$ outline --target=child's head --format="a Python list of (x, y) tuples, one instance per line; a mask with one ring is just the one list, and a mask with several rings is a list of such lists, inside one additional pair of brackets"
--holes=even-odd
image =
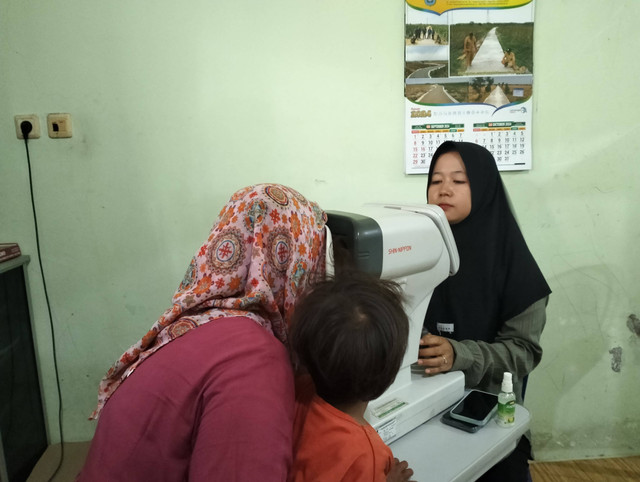
[(409, 330), (409, 322), (402, 305), (402, 296), (399, 286), (394, 282), (380, 279), (358, 272), (344, 272), (336, 279), (320, 282), (298, 303), (295, 309), (290, 337), (291, 346), (313, 379), (318, 395), (329, 403), (334, 404), (373, 400), (382, 394), (392, 383), (401, 365), (406, 348)]

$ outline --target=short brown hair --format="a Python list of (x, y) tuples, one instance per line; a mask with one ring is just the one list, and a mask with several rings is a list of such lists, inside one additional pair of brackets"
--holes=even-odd
[(409, 330), (409, 321), (402, 305), (403, 297), (398, 284), (392, 281), (380, 279), (358, 271), (348, 270), (340, 274), (337, 278), (317, 283), (305, 297), (297, 303), (293, 316), (290, 343), (299, 360), (309, 372), (314, 382), (318, 395), (331, 404), (373, 400), (381, 395), (391, 385), (401, 365), (406, 349)]

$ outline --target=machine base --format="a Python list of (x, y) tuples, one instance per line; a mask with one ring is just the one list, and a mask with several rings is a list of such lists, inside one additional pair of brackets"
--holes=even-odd
[(371, 401), (365, 413), (365, 418), (376, 430), (384, 442), (388, 444), (404, 435), (433, 417), (462, 398), (464, 394), (464, 376), (462, 372), (457, 371), (430, 376), (412, 373), (410, 383), (384, 394), (381, 398)]

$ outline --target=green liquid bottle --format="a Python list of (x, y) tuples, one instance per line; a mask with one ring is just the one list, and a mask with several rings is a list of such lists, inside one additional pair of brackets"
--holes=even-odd
[(515, 395), (513, 391), (512, 374), (508, 372), (504, 372), (501, 390), (498, 396), (498, 411), (496, 421), (499, 426), (507, 428), (512, 427), (515, 423)]

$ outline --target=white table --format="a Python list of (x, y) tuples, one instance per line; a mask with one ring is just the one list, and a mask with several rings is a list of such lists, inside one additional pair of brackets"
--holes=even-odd
[(516, 424), (510, 428), (503, 428), (497, 425), (495, 420), (490, 420), (488, 424), (475, 433), (468, 433), (444, 424), (440, 421), (441, 413), (389, 445), (395, 457), (407, 461), (414, 472), (413, 480), (420, 482), (444, 482), (451, 481), (462, 482), (475, 480), (514, 449), (519, 439), (529, 429), (530, 414), (523, 406), (516, 405)]

